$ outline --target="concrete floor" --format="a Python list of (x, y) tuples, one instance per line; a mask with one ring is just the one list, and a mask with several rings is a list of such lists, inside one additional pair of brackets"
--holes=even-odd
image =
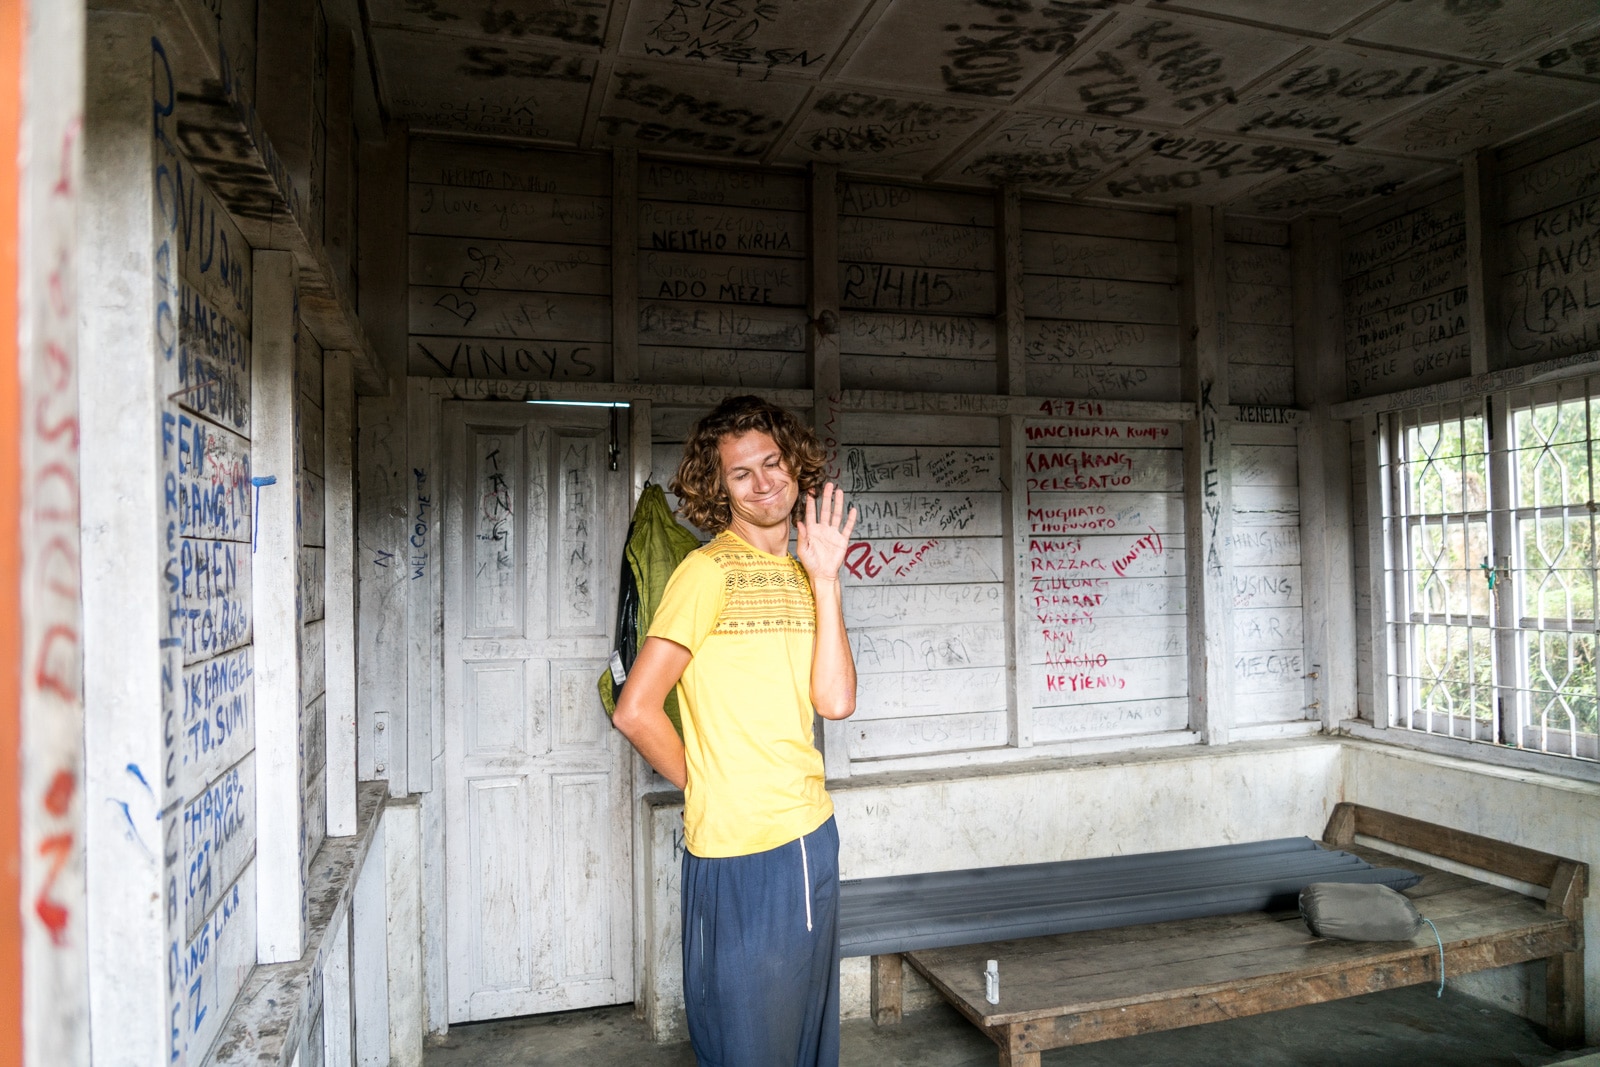
[[(1557, 1052), (1540, 1040), (1538, 1029), (1522, 1018), (1448, 991), (1436, 1000), (1431, 988), (1415, 987), (1310, 1007), (1045, 1053), (1047, 1067), (1343, 1067), (1535, 1067), (1584, 1058), (1594, 1062), (1594, 1050)], [(566, 1067), (693, 1067), (695, 1060), (687, 1044), (654, 1046), (629, 1005), (452, 1027), (447, 1037), (430, 1044), (424, 1067)], [(952, 1010), (942, 1005), (907, 1017), (899, 1028), (877, 1030), (866, 1020), (847, 1021), (843, 1028), (843, 1067), (991, 1067), (997, 1062), (996, 1048)]]

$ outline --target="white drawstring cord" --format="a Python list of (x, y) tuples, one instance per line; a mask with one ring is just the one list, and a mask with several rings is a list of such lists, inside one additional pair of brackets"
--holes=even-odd
[(807, 931), (812, 933), (813, 925), (810, 894), (808, 859), (803, 835), (799, 840), (802, 856), (803, 883)]
[(1445, 958), (1442, 940), (1436, 927), (1431, 920), (1424, 918), (1421, 920), (1428, 924), (1434, 933), (1439, 947), (1440, 968), (1440, 983), (1435, 997), (1442, 997), (1445, 986), (1445, 975), (1444, 970)]

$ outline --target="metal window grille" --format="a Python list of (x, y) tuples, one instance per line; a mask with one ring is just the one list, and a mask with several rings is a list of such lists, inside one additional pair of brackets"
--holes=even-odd
[(1600, 427), (1600, 379), (1591, 378), (1519, 389), (1478, 400), (1393, 413), (1386, 417), (1384, 477), (1388, 571), (1391, 724), (1396, 727), (1589, 759), (1597, 759), (1596, 606), (1597, 595), (1595, 436)]

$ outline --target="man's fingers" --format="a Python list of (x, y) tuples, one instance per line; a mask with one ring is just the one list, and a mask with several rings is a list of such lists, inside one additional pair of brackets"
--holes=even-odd
[(829, 510), (828, 523), (833, 529), (838, 529), (844, 515), (844, 494), (842, 488), (836, 485), (829, 485)]
[(814, 524), (824, 526), (833, 531), (840, 531), (841, 523), (848, 523), (843, 530), (845, 537), (854, 526), (856, 510), (853, 506), (846, 511), (845, 494), (841, 486), (828, 482), (822, 486), (820, 493), (816, 490), (807, 491), (808, 500), (802, 510), (803, 514), (799, 524)]

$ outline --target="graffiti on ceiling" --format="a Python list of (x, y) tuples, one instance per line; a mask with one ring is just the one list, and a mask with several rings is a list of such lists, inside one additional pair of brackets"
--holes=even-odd
[(506, 137), (566, 148), (630, 147), (648, 154), (773, 166), (834, 162), (847, 172), (954, 185), (1018, 184), (1030, 192), (1103, 203), (1217, 203), (1239, 212), (1280, 217), (1343, 211), (1459, 166), (1462, 158), (1600, 105), (1600, 6), (1589, 0), (784, 0), (365, 0), (365, 22), (386, 113), (415, 130)]

